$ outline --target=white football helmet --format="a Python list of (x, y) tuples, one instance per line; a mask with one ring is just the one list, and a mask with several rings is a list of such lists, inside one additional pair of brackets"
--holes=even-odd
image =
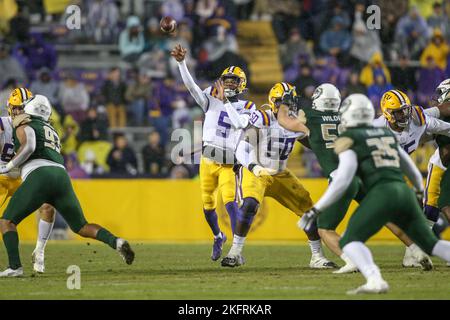
[(27, 114), (38, 117), (44, 120), (44, 121), (48, 121), (50, 116), (52, 112), (52, 108), (48, 98), (42, 95), (37, 94), (33, 97), (26, 101), (25, 100), (24, 112)]
[(341, 101), (341, 96), (339, 90), (332, 84), (328, 83), (324, 83), (317, 87), (314, 92), (312, 96), (313, 101), (312, 102), (312, 108), (319, 111), (323, 112), (327, 111), (338, 112)]
[(341, 124), (345, 127), (356, 127), (364, 125), (369, 125), (371, 126), (375, 117), (375, 111), (372, 102), (363, 94), (350, 94), (343, 102), (339, 110), (340, 114)]
[(436, 89), (437, 100), (439, 104), (440, 104), (448, 100), (450, 100), (450, 78), (448, 78), (440, 83)]

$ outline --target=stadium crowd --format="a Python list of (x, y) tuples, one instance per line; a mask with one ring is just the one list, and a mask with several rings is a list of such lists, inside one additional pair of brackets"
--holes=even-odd
[[(431, 106), (435, 87), (444, 79), (450, 77), (449, 49), (450, 33), (450, 1), (388, 0), (369, 1), (351, 0), (237, 0), (229, 1), (211, 0), (121, 1), (103, 0), (85, 1), (69, 1), (81, 7), (83, 25), (80, 31), (65, 28), (67, 13), (49, 14), (42, 1), (6, 1), (17, 8), (11, 16), (0, 14), (0, 97), (2, 117), (7, 115), (6, 101), (12, 88), (26, 85), (33, 93), (47, 95), (54, 107), (53, 122), (62, 139), (68, 169), (73, 177), (163, 177), (182, 178), (195, 177), (198, 169), (195, 165), (173, 164), (170, 160), (170, 135), (173, 129), (186, 128), (193, 130), (193, 121), (202, 119), (203, 114), (183, 85), (175, 62), (168, 53), (178, 43), (189, 49), (187, 64), (201, 86), (206, 87), (229, 65), (239, 65), (246, 71), (251, 91), (251, 76), (248, 69), (248, 57), (240, 56), (237, 38), (237, 23), (241, 20), (259, 20), (270, 21), (279, 44), (280, 61), (286, 81), (292, 83), (303, 97), (311, 97), (314, 87), (325, 82), (334, 83), (341, 91), (343, 98), (352, 93), (365, 93), (373, 102), (379, 114), (379, 101), (385, 91), (395, 88), (405, 91), (414, 103), (426, 107)], [(116, 45), (121, 62), (118, 66), (104, 70), (59, 68), (56, 46), (67, 44)], [(178, 21), (178, 33), (171, 37), (161, 34), (158, 21), (168, 14)], [(365, 11), (370, 4), (377, 4), (381, 11), (381, 29), (370, 30), (366, 22), (370, 14)], [(138, 148), (127, 133), (129, 128), (154, 128), (145, 138), (147, 142)], [(320, 175), (320, 169), (313, 158), (305, 154), (308, 164), (307, 176)], [(38, 26), (45, 23), (52, 25), (48, 32), (39, 32)]]

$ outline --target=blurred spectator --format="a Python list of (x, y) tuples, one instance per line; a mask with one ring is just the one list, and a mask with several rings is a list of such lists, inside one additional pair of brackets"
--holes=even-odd
[(318, 85), (317, 81), (313, 78), (312, 74), (312, 70), (310, 66), (306, 64), (301, 66), (300, 67), (300, 73), (297, 79), (292, 83), (296, 88), (296, 92), (300, 95), (306, 95), (305, 89), (309, 87), (313, 87), (314, 88)]
[(145, 31), (145, 51), (160, 50), (168, 50), (169, 48), (167, 45), (167, 37), (163, 35), (161, 31), (160, 26), (158, 19), (154, 18), (150, 18), (147, 23), (147, 27)]
[(284, 70), (295, 61), (293, 60), (300, 55), (306, 55), (313, 59), (313, 54), (306, 41), (302, 38), (300, 33), (298, 29), (294, 27), (290, 32), (288, 40), (283, 44), (279, 45), (280, 51), (280, 55), (281, 63)]
[(97, 162), (95, 153), (91, 150), (86, 151), (85, 159), (80, 164), (81, 168), (90, 176), (97, 175), (95, 176), (100, 176), (104, 174), (105, 172), (104, 168), (100, 165)]
[(446, 42), (443, 36), (441, 31), (439, 29), (435, 29), (429, 43), (422, 53), (420, 59), (421, 66), (425, 67), (428, 63), (426, 61), (427, 57), (432, 57), (434, 60), (437, 66), (443, 70), (445, 70), (447, 65), (447, 56), (449, 52), (449, 47)]
[(143, 147), (142, 152), (144, 167), (144, 173), (149, 174), (153, 176), (161, 176), (164, 172), (166, 164), (165, 151), (163, 147), (160, 142), (160, 136), (157, 131), (153, 131), (148, 137), (148, 144)]
[(132, 124), (138, 126), (142, 126), (144, 123), (144, 119), (146, 119), (147, 109), (147, 105), (151, 96), (153, 90), (151, 80), (149, 76), (145, 73), (141, 72), (138, 76), (137, 74), (135, 81), (129, 85), (126, 91), (125, 97), (129, 104), (129, 108), (133, 116)]
[(416, 68), (411, 65), (409, 60), (407, 56), (404, 55), (399, 58), (399, 65), (396, 67), (390, 67), (392, 79), (392, 83), (394, 87), (412, 96), (414, 91), (416, 90), (416, 79), (415, 74)]
[(252, 11), (254, 5), (254, 1), (250, 0), (231, 0), (234, 4), (236, 13), (236, 18), (239, 20), (248, 20)]
[(60, 84), (58, 95), (58, 99), (61, 104), (65, 114), (69, 114), (73, 117), (76, 122), (81, 122), (85, 116), (85, 112), (89, 106), (89, 96), (87, 91), (83, 83), (79, 82), (77, 78), (73, 72), (68, 72), (63, 83)]
[(22, 85), (25, 85), (27, 81), (27, 78), (23, 69), (21, 65), (16, 58), (9, 54), (9, 46), (4, 43), (0, 42), (0, 86), (4, 86), (6, 81), (10, 79), (16, 79), (17, 82)]
[(250, 19), (254, 21), (256, 20), (271, 21), (272, 17), (270, 13), (270, 9), (269, 0), (255, 0), (252, 12), (250, 16)]
[(202, 24), (209, 18), (213, 15), (214, 11), (218, 4), (218, 0), (198, 0), (196, 5), (195, 12), (200, 18), (200, 23)]
[(7, 108), (7, 103), (10, 95), (12, 91), (13, 90), (17, 87), (17, 83), (15, 79), (11, 78), (6, 81), (0, 92), (0, 106), (1, 110), (0, 111), (0, 117), (9, 116), (9, 114)]
[(162, 3), (161, 8), (161, 15), (164, 16), (170, 16), (176, 20), (176, 21), (180, 21), (183, 19), (184, 15), (184, 8), (180, 0), (166, 0)]
[(427, 107), (431, 104), (431, 99), (433, 95), (438, 84), (445, 79), (445, 75), (442, 69), (437, 66), (434, 59), (430, 55), (426, 59), (426, 67), (422, 67), (419, 72), (417, 87), (417, 100), (418, 104), (422, 106)]
[(407, 54), (413, 59), (419, 58), (420, 53), (427, 43), (429, 34), (428, 27), (424, 18), (421, 16), (416, 7), (412, 6), (410, 9), (408, 14), (400, 19), (396, 27), (396, 33), (395, 37), (400, 46), (400, 54)]
[(127, 122), (127, 118), (125, 106), (125, 95), (127, 87), (125, 82), (121, 81), (121, 73), (120, 68), (114, 67), (109, 72), (106, 80), (101, 89), (102, 94), (105, 100), (108, 116), (109, 123), (111, 128), (120, 128), (125, 127)]
[(272, 18), (272, 26), (276, 37), (279, 43), (283, 43), (287, 41), (289, 29), (290, 31), (294, 25), (295, 27), (299, 21), (300, 13), (300, 3), (296, 1), (292, 0), (280, 0), (271, 2), (273, 15)]
[(9, 37), (12, 43), (20, 42), (24, 42), (28, 41), (30, 26), (28, 7), (23, 5), (18, 5), (18, 11), (15, 17), (10, 20)]
[(77, 161), (77, 157), (75, 153), (70, 153), (72, 154), (68, 154), (65, 158), (65, 166), (68, 173), (72, 180), (73, 179), (85, 179), (90, 177), (87, 173)]
[(369, 62), (362, 70), (360, 76), (360, 82), (367, 87), (371, 86), (375, 82), (375, 78), (378, 74), (382, 74), (387, 83), (391, 83), (391, 79), (389, 70), (384, 63), (382, 56), (380, 52), (374, 53)]
[(52, 79), (52, 75), (51, 71), (47, 68), (43, 68), (38, 71), (36, 80), (32, 82), (29, 89), (34, 94), (40, 94), (46, 96), (49, 100), (53, 107), (60, 103), (58, 99), (59, 88), (60, 86), (58, 82)]
[(79, 128), (78, 124), (70, 114), (64, 117), (63, 125), (62, 123), (63, 134), (61, 137), (61, 142), (62, 146), (61, 153), (64, 155), (68, 155), (76, 152), (78, 145), (77, 134), (78, 136)]
[(351, 94), (358, 93), (366, 94), (366, 88), (361, 83), (359, 80), (359, 73), (354, 71), (350, 73), (348, 85), (346, 87), (344, 91), (345, 91), (342, 95), (343, 97)]
[(88, 109), (86, 118), (81, 124), (78, 138), (80, 142), (91, 141), (104, 140), (108, 140), (108, 124), (107, 120), (99, 116), (96, 108), (92, 107)]
[(120, 54), (123, 60), (131, 63), (136, 62), (139, 58), (144, 49), (145, 44), (143, 32), (140, 22), (139, 18), (136, 16), (130, 16), (127, 20), (127, 24), (125, 29), (120, 33), (119, 42), (119, 46)]
[(116, 41), (118, 33), (119, 11), (115, 2), (111, 0), (94, 0), (89, 2), (86, 30), (89, 36), (93, 39), (95, 43), (113, 43)]
[(393, 88), (392, 84), (386, 82), (386, 81), (385, 77), (381, 74), (377, 74), (375, 77), (375, 81), (372, 85), (368, 87), (367, 91), (367, 95), (372, 102), (375, 108), (377, 114), (380, 114), (380, 103), (382, 95), (387, 91), (391, 90)]
[(383, 53), (387, 58), (389, 60), (395, 60), (397, 59), (400, 48), (399, 44), (395, 43), (395, 28), (397, 23), (396, 16), (393, 12), (389, 12), (385, 15), (382, 15), (381, 22), (382, 27), (379, 31), (381, 41), (383, 45), (382, 46)]
[(117, 134), (114, 138), (114, 145), (107, 158), (107, 163), (110, 168), (110, 174), (124, 176), (134, 176), (138, 173), (137, 170), (137, 160), (133, 150), (128, 146), (128, 142), (126, 138), (123, 134)]
[(429, 28), (433, 30), (438, 29), (442, 31), (444, 35), (448, 42), (448, 37), (450, 32), (449, 27), (449, 21), (448, 17), (445, 16), (442, 6), (442, 4), (438, 2), (434, 2), (433, 7), (433, 13), (427, 19), (427, 23)]
[[(147, 52), (141, 55), (136, 65), (139, 70), (148, 74), (153, 78), (158, 78), (163, 79), (168, 78), (169, 74), (169, 67), (168, 56), (165, 51), (160, 49), (156, 48), (151, 51)], [(187, 59), (189, 60), (188, 55)]]
[(321, 35), (320, 40), (320, 48), (324, 53), (328, 54), (337, 58), (340, 63), (343, 63), (348, 50), (350, 49), (351, 41), (351, 36), (349, 32), (344, 29), (344, 19), (338, 16), (337, 16), (332, 19), (331, 24), (331, 28), (327, 30)]
[(381, 44), (376, 30), (368, 30), (365, 22), (363, 21), (362, 12), (355, 12), (355, 18), (352, 29), (352, 43), (350, 51), (350, 56), (357, 60), (357, 66), (362, 66), (368, 62), (375, 52), (381, 52)]
[(38, 70), (45, 67), (53, 71), (57, 64), (57, 53), (53, 45), (44, 41), (42, 34), (34, 32), (33, 31), (30, 35), (29, 41), (25, 43), (18, 43), (14, 49), (14, 54), (19, 60), (25, 68), (29, 79), (34, 79), (35, 73)]
[(175, 129), (183, 127), (186, 125), (190, 125), (192, 121), (191, 115), (186, 102), (182, 97), (178, 96), (172, 101), (171, 105), (174, 110), (172, 114), (172, 129)]
[(170, 178), (173, 179), (186, 179), (190, 178), (190, 174), (189, 170), (186, 166), (181, 164), (182, 165), (175, 165), (171, 168), (170, 173)]
[(338, 67), (337, 61), (335, 57), (329, 56), (331, 57), (321, 57), (316, 59), (316, 64), (313, 70), (313, 78), (319, 83), (331, 83), (338, 87), (338, 88), (342, 88), (346, 83), (347, 79), (346, 80), (347, 73), (342, 69)]

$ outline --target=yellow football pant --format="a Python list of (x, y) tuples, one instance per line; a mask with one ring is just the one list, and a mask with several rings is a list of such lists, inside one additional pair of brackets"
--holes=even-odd
[(303, 186), (295, 175), (291, 171), (287, 169), (283, 172), (273, 176), (267, 176), (257, 177), (247, 169), (243, 167), (242, 182), (241, 181), (243, 198), (251, 197), (257, 200), (261, 204), (263, 199), (265, 196), (273, 198), (282, 205), (292, 211), (297, 215), (300, 216), (305, 212), (312, 207), (313, 203), (309, 193)]
[(223, 202), (225, 205), (230, 202), (235, 201), (236, 187), (236, 179), (235, 174), (233, 171), (233, 165), (227, 164), (220, 164), (205, 157), (201, 157), (200, 168), (199, 172), (203, 205), (204, 209), (211, 210), (216, 208), (216, 191), (220, 188)]
[(446, 171), (441, 168), (429, 162), (428, 168), (428, 172), (426, 185), (425, 192), (425, 205), (431, 206), (437, 208), (438, 208), (438, 202), (440, 194), (440, 185), (442, 177)]
[(22, 181), (21, 178), (14, 179), (6, 176), (0, 175), (0, 211), (2, 216), (6, 208), (12, 196), (21, 184)]

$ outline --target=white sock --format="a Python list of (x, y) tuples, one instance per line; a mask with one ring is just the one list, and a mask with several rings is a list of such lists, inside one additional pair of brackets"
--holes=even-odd
[(343, 252), (340, 257), (346, 264), (347, 265), (352, 264), (350, 265), (354, 265), (354, 263), (349, 259), (351, 258), (347, 257)]
[(242, 251), (245, 241), (246, 237), (241, 237), (235, 234), (233, 238), (233, 243), (229, 253), (231, 255), (240, 255)]
[(40, 219), (39, 223), (38, 232), (38, 239), (36, 245), (36, 249), (39, 250), (44, 250), (53, 228), (54, 222), (50, 223)]
[(379, 269), (374, 262), (372, 255), (369, 249), (361, 242), (353, 241), (344, 246), (343, 251), (348, 258), (354, 263), (366, 279), (374, 278), (378, 280), (382, 280), (382, 277)]
[(444, 260), (448, 262), (450, 262), (450, 242), (448, 241), (443, 240), (439, 240), (434, 247), (431, 254), (439, 257)]
[(321, 240), (313, 240), (315, 241), (308, 240), (308, 243), (310, 247), (312, 255), (317, 255), (315, 254), (323, 255), (322, 250), (321, 244)]

